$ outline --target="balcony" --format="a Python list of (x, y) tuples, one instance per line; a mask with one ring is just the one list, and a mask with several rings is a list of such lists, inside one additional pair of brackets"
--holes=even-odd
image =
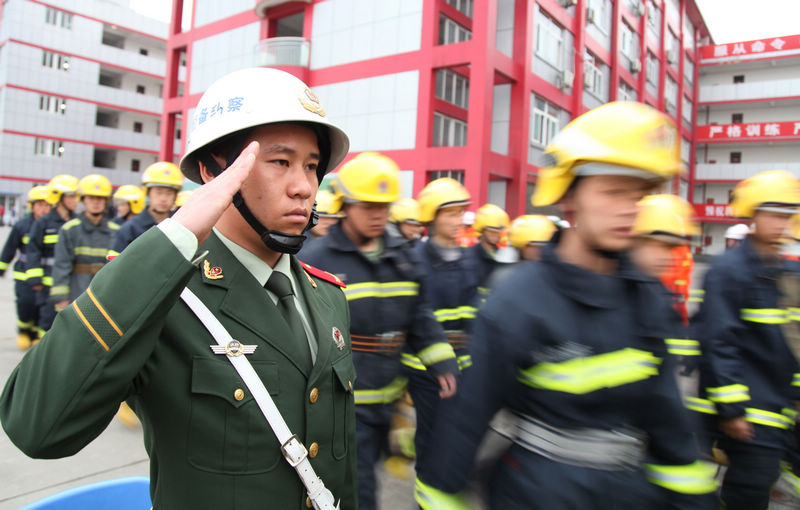
[(699, 103), (735, 101), (767, 99), (795, 97), (800, 97), (800, 78), (747, 83), (730, 84), (700, 85), (699, 90)]
[(699, 163), (696, 165), (695, 178), (700, 181), (707, 180), (711, 180), (738, 181), (752, 176), (759, 172), (768, 170), (783, 169), (787, 170), (800, 177), (800, 163), (787, 163), (766, 163), (714, 164), (703, 164)]
[(310, 45), (310, 41), (302, 37), (273, 37), (259, 42), (255, 50), (255, 66), (269, 66), (271, 67), (280, 66), (309, 67)]

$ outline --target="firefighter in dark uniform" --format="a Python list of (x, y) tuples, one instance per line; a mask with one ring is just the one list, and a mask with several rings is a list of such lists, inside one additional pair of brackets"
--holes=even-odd
[(405, 197), (400, 199), (390, 207), (389, 222), (387, 226), (387, 231), (392, 235), (405, 239), (413, 247), (422, 237), (424, 226), (419, 220), (420, 214), (420, 207), (418, 202), (412, 198)]
[[(286, 458), (245, 379), (231, 364), (237, 355), (246, 357), (291, 431), (306, 447), (309, 464), (344, 509), (356, 509), (355, 413), (352, 389), (355, 379), (350, 346), (348, 308), (340, 283), (322, 271), (300, 264), (294, 256), (309, 226), (317, 185), (326, 172), (342, 161), (349, 147), (346, 135), (329, 122), (318, 99), (299, 79), (276, 69), (254, 68), (236, 71), (214, 82), (200, 99), (182, 169), (195, 182), (204, 183), (172, 218), (147, 231), (97, 274), (88, 290), (59, 314), (52, 329), (13, 371), (0, 398), (0, 422), (13, 442), (28, 455), (46, 458), (66, 457), (80, 450), (105, 429), (123, 399), (129, 401), (141, 420), (150, 461), (150, 489), (154, 509), (305, 509), (313, 506), (288, 458), (300, 456), (296, 447)], [(184, 288), (190, 289), (235, 340), (222, 350), (198, 317), (179, 297)]]
[(490, 292), (489, 281), (493, 272), (505, 264), (497, 260), (496, 257), (503, 234), (509, 226), (510, 220), (508, 214), (499, 206), (492, 204), (485, 204), (477, 210), (473, 227), (479, 237), (476, 244), (468, 248), (470, 255), (477, 263), (480, 281), (478, 291), (481, 301), (485, 300)]
[(144, 190), (138, 186), (129, 184), (120, 186), (113, 195), (113, 200), (115, 207), (115, 216), (113, 221), (119, 225), (123, 224), (143, 211), (146, 204), (146, 196)]
[(29, 242), (29, 233), (35, 220), (49, 213), (52, 206), (47, 201), (50, 191), (47, 186), (35, 186), (28, 191), (28, 204), (31, 210), (30, 214), (26, 215), (14, 224), (0, 255), (0, 277), (4, 274), (14, 257), (18, 256), (13, 268), (13, 277), (15, 281), (15, 290), (17, 310), (17, 344), (20, 349), (25, 350), (31, 346), (33, 340), (38, 339), (38, 331), (37, 327), (38, 311), (34, 290), (26, 282), (27, 278), (25, 269), (26, 259), (25, 251)]
[(70, 175), (57, 175), (51, 179), (48, 185), (50, 189), (50, 194), (47, 200), (53, 207), (51, 211), (34, 222), (29, 235), (30, 239), (26, 251), (26, 282), (36, 294), (36, 305), (38, 309), (37, 338), (41, 337), (51, 326), (55, 317), (55, 310), (53, 304), (50, 300), (50, 289), (53, 284), (52, 271), (55, 249), (58, 239), (58, 233), (62, 225), (73, 217), (78, 201), (77, 193), (78, 179)]
[[(450, 178), (440, 178), (429, 183), (420, 193), (417, 198), (420, 205), (420, 221), (428, 226), (429, 239), (425, 242), (418, 243), (415, 250), (420, 260), (419, 269), (422, 273), (424, 297), (434, 312), (456, 354), (459, 367), (462, 371), (470, 367), (468, 328), (476, 313), (478, 280), (477, 269), (466, 249), (456, 244), (465, 208), (470, 202), (470, 195), (460, 183)], [(429, 372), (419, 353), (406, 349), (401, 358), (409, 378), (409, 392), (412, 398), (416, 414), (416, 430), (414, 441), (417, 468), (436, 457), (435, 448), (429, 443), (434, 417), (440, 401), (441, 386), (434, 375)]]
[(511, 222), (508, 231), (508, 240), (510, 247), (516, 257), (516, 263), (505, 263), (493, 271), (488, 280), (488, 288), (494, 288), (502, 281), (512, 275), (520, 264), (530, 261), (540, 260), (542, 250), (552, 238), (558, 229), (551, 219), (543, 215), (521, 215)]
[(689, 418), (681, 402), (663, 339), (671, 333), (664, 323), (664, 292), (659, 283), (637, 271), (623, 253), (631, 246), (637, 203), (649, 189), (681, 170), (676, 128), (666, 115), (640, 103), (614, 102), (591, 111), (570, 122), (545, 150), (553, 162), (541, 170), (533, 202), (536, 207), (558, 203), (574, 227), (561, 232), (544, 250), (541, 261), (527, 264), (493, 291), (477, 316), (472, 342), (473, 367), (463, 375), (457, 397), (441, 404), (432, 441), (436, 446), (436, 461), (424, 465), (416, 484), (417, 500), (425, 510), (468, 508), (459, 492), (465, 488), (473, 458), (490, 419), (503, 406), (517, 415), (516, 434), (487, 482), (490, 509), (557, 509), (561, 510), (658, 508), (667, 503), (673, 508), (703, 508), (713, 501), (715, 468), (699, 462)]
[(701, 309), (700, 339), (703, 346), (704, 360), (700, 386), (705, 398), (694, 403), (694, 408), (701, 411), (704, 403), (706, 412), (717, 420), (717, 446), (727, 454), (729, 465), (722, 487), (721, 500), (728, 510), (767, 508), (771, 487), (779, 476), (780, 461), (793, 442), (794, 414), (793, 401), (800, 400), (800, 368), (781, 327), (792, 322), (793, 314), (780, 307), (778, 281), (787, 269), (787, 262), (779, 258), (785, 232), (800, 202), (800, 184), (790, 172), (777, 170), (759, 173), (739, 183), (733, 192), (732, 211), (736, 217), (751, 219), (752, 231), (741, 244), (714, 259), (704, 281), (704, 299)]
[(170, 162), (157, 162), (147, 167), (142, 176), (142, 185), (146, 188), (147, 207), (141, 212), (129, 220), (122, 224), (114, 239), (110, 252), (111, 256), (117, 255), (134, 240), (143, 233), (170, 216), (176, 200), (177, 195), (182, 186), (184, 177), (176, 165)]
[(442, 392), (450, 397), (454, 392), (458, 368), (454, 352), (425, 300), (417, 256), (403, 240), (389, 235), (385, 230), (389, 214), (389, 207), (400, 195), (399, 169), (391, 159), (377, 153), (363, 153), (347, 163), (338, 171), (332, 184), (337, 200), (343, 203), (343, 218), (330, 229), (329, 233), (303, 252), (304, 261), (333, 273), (348, 286), (344, 290), (350, 309), (354, 362), (358, 375), (355, 391), (358, 447), (359, 510), (372, 510), (376, 508), (375, 466), (386, 447), (393, 406), (405, 391), (407, 380), (401, 372), (400, 356), (405, 343), (417, 353), (429, 372), (438, 379)]

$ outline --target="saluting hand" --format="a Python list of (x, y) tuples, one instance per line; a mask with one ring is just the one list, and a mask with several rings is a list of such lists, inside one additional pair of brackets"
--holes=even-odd
[(254, 141), (245, 147), (233, 164), (212, 180), (196, 190), (182, 207), (176, 212), (172, 218), (193, 233), (201, 244), (209, 237), (212, 228), (232, 202), (233, 197), (250, 173), (254, 165), (256, 154), (260, 151), (258, 142)]

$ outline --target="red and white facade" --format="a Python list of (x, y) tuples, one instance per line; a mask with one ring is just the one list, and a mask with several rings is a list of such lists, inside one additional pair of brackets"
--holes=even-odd
[(800, 177), (800, 59), (800, 35), (700, 47), (699, 88), (697, 115), (695, 160), (691, 200), (698, 216), (703, 222), (704, 252), (717, 253), (723, 250), (725, 228), (739, 221), (729, 215), (730, 192), (739, 181), (763, 170), (786, 169)]
[(114, 185), (140, 182), (142, 170), (158, 159), (165, 65), (167, 25), (133, 11), (125, 0), (5, 0), (0, 7), (0, 169), (0, 202), (13, 207), (14, 197), (25, 194), (32, 185), (45, 182), (56, 174), (65, 173), (81, 176), (96, 172), (107, 176)]

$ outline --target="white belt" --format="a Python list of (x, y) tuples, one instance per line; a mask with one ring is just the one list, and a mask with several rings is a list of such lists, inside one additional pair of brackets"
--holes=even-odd
[[(339, 504), (335, 502), (331, 491), (325, 487), (323, 482), (316, 474), (307, 457), (308, 451), (295, 434), (291, 433), (286, 423), (264, 385), (245, 356), (226, 355), (245, 383), (277, 438), (286, 461), (294, 468), (307, 491), (308, 496), (316, 510), (338, 510)], [(224, 327), (208, 308), (188, 288), (184, 288), (180, 296), (205, 327), (220, 346), (225, 347), (234, 340)]]
[(528, 450), (560, 463), (595, 469), (613, 471), (638, 469), (645, 455), (645, 442), (640, 438), (628, 433), (598, 429), (583, 428), (579, 429), (559, 429), (526, 415), (519, 414), (514, 442)]

